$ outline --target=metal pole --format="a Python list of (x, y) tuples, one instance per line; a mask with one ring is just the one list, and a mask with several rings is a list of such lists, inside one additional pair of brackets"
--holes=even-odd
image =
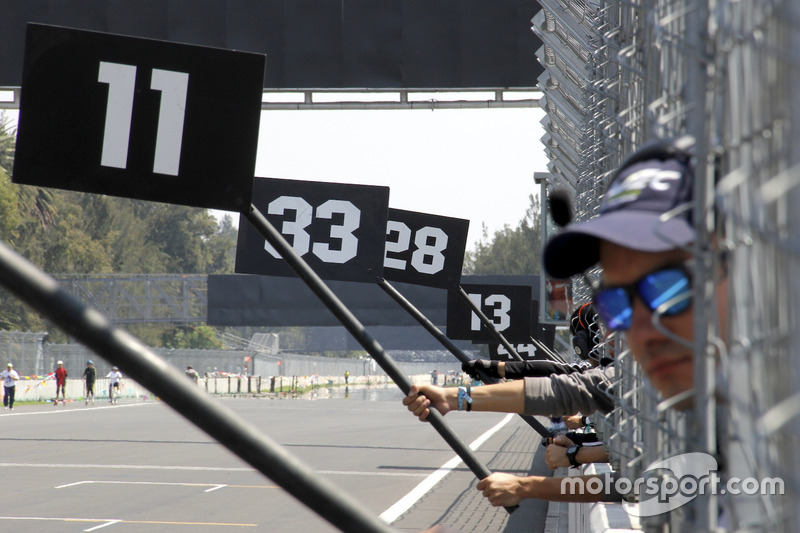
[(484, 325), (490, 332), (506, 349), (513, 359), (519, 361), (523, 361), (523, 359), (516, 351), (513, 347), (497, 329), (492, 322), (469, 297), (469, 296), (463, 288), (459, 286), (457, 290), (460, 296), (465, 302), (479, 318)]
[(186, 379), (182, 373), (128, 333), (115, 327), (99, 311), (86, 305), (59, 288), (57, 282), (5, 245), (0, 242), (0, 284), (105, 359), (125, 369), (126, 374), (159, 397), (167, 404), (252, 466), (275, 482), (312, 510), (343, 531), (360, 532), (387, 532), (392, 531), (387, 525), (364, 511), (362, 506), (326, 480), (222, 404), (214, 400)]
[(530, 335), (530, 340), (548, 356), (550, 357), (550, 359), (564, 364), (568, 364), (566, 362), (559, 354), (548, 347), (543, 343), (537, 339)]
[[(334, 315), (398, 386), (404, 394), (408, 394), (413, 385), (375, 339), (369, 334), (360, 322), (288, 243), (255, 206), (251, 206), (251, 211), (245, 215), (254, 226), (279, 253), (288, 264), (317, 296), (320, 300)], [(483, 479), (492, 474), (479, 460), (474, 453), (452, 430), (446, 423), (443, 416), (436, 409), (431, 409), (427, 419), (431, 424), (470, 469), (478, 479)], [(504, 508), (511, 514), (518, 506)]]
[[(687, 72), (686, 101), (691, 112), (687, 113), (687, 129), (693, 137), (696, 158), (692, 213), (696, 237), (693, 248), (696, 291), (693, 300), (694, 326), (694, 391), (694, 409), (688, 418), (691, 433), (697, 436), (695, 444), (690, 442), (690, 450), (717, 455), (716, 382), (716, 360), (714, 344), (708, 341), (715, 336), (711, 310), (714, 309), (715, 261), (705, 250), (712, 249), (710, 237), (714, 230), (713, 196), (714, 192), (714, 169), (713, 154), (709, 154), (710, 134), (714, 129), (713, 88), (708, 85), (715, 73), (711, 50), (710, 0), (703, 0), (692, 4), (692, 12), (687, 16), (686, 41), (693, 53), (687, 59)], [(718, 506), (716, 494), (701, 492), (691, 504), (695, 509), (695, 523), (700, 531), (716, 531)]]
[[(434, 324), (398, 291), (389, 283), (385, 279), (381, 278), (378, 282), (379, 286), (414, 318), (422, 326), (430, 333), (462, 363), (467, 363), (471, 359), (462, 351)], [(545, 439), (553, 437), (552, 433), (534, 417), (530, 415), (520, 414), (521, 418), (527, 423)], [(489, 376), (479, 368), (478, 372), (482, 382), (489, 384), (498, 383), (499, 379)]]

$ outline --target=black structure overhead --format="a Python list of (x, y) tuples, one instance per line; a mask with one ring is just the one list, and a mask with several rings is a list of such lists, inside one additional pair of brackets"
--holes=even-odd
[(61, 0), (0, 0), (0, 31), (5, 45), (0, 49), (0, 87), (19, 87), (21, 79), (26, 23), (33, 22), (267, 54), (265, 89), (395, 89), (535, 88), (542, 69), (534, 53), (542, 44), (531, 30), (531, 19), (540, 8), (534, 0), (313, 0), (83, 0), (76, 2)]

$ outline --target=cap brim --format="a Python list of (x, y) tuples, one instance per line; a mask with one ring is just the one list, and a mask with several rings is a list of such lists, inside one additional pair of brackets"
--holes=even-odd
[(567, 278), (584, 271), (596, 264), (599, 260), (599, 240), (605, 240), (640, 252), (661, 252), (690, 244), (694, 239), (694, 231), (686, 219), (679, 217), (662, 222), (660, 214), (649, 212), (623, 211), (606, 214), (568, 228), (551, 238), (545, 248), (543, 255), (543, 262), (545, 270), (549, 276), (560, 279)]

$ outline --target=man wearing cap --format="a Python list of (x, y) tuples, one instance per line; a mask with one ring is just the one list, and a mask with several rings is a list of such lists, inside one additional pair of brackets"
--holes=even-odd
[(63, 361), (59, 360), (57, 363), (58, 366), (55, 372), (55, 377), (57, 390), (54, 405), (58, 405), (59, 395), (59, 391), (61, 394), (61, 400), (63, 405), (65, 402), (65, 388), (67, 375), (67, 371), (63, 365)]
[[(676, 141), (659, 141), (643, 147), (626, 160), (613, 177), (600, 206), (600, 214), (594, 219), (568, 227), (550, 240), (544, 251), (543, 262), (548, 275), (555, 278), (566, 278), (581, 273), (599, 263), (602, 268), (601, 284), (592, 291), (597, 313), (610, 331), (622, 331), (635, 359), (652, 385), (664, 398), (674, 400), (673, 408), (684, 410), (692, 406), (691, 392), (694, 384), (692, 286), (688, 261), (692, 258), (689, 248), (695, 241), (695, 232), (691, 222), (694, 175), (690, 153), (691, 141), (683, 138)], [(522, 477), (496, 472), (478, 483), (478, 487), (494, 506), (514, 506), (524, 498), (576, 501), (585, 500), (585, 496), (562, 493), (560, 479), (537, 476)], [(723, 271), (715, 292), (717, 312), (721, 326), (718, 336), (726, 340), (727, 299), (726, 280)]]
[(91, 403), (94, 404), (94, 387), (96, 379), (97, 374), (96, 369), (93, 365), (93, 361), (90, 360), (86, 362), (86, 367), (84, 371), (84, 376), (86, 391), (85, 404), (88, 405), (91, 398)]
[[(695, 241), (695, 232), (691, 222), (694, 179), (692, 163), (686, 138), (673, 142), (662, 141), (645, 146), (626, 160), (615, 175), (601, 203), (599, 217), (568, 227), (548, 242), (543, 259), (546, 272), (554, 278), (565, 278), (581, 273), (599, 263), (602, 268), (601, 283), (593, 291), (596, 308), (607, 329), (624, 332), (628, 346), (647, 378), (664, 399), (674, 399), (673, 408), (684, 410), (691, 408), (694, 377), (692, 286), (689, 261), (692, 257), (689, 248)], [(481, 481), (477, 486), (494, 505), (514, 505), (524, 498), (566, 499), (576, 501), (574, 497), (555, 491), (555, 486), (544, 478), (533, 476), (525, 478), (498, 472)], [(720, 319), (719, 337), (726, 341), (727, 296), (725, 272), (721, 272), (715, 288), (716, 311)]]
[(20, 379), (19, 375), (16, 370), (13, 369), (13, 364), (9, 362), (7, 365), (7, 369), (3, 371), (0, 375), (3, 381), (4, 391), (3, 403), (5, 409), (12, 410), (14, 402), (16, 381)]
[(109, 380), (109, 385), (108, 389), (109, 395), (109, 402), (113, 404), (117, 404), (117, 397), (119, 396), (119, 392), (121, 383), (122, 375), (117, 366), (113, 366), (111, 372), (106, 376)]
[[(692, 391), (694, 375), (692, 292), (690, 247), (696, 238), (691, 221), (694, 178), (688, 147), (680, 148), (687, 139), (680, 139), (674, 143), (665, 142), (650, 144), (636, 152), (622, 165), (612, 181), (601, 203), (599, 216), (586, 222), (569, 227), (551, 239), (544, 251), (544, 266), (550, 276), (564, 278), (579, 274), (598, 263), (602, 268), (601, 284), (593, 290), (597, 310), (607, 329), (623, 332), (634, 357), (651, 383), (666, 400)], [(716, 286), (717, 314), (727, 317), (727, 279), (722, 271)], [(691, 395), (675, 404), (677, 409), (686, 410), (692, 405)], [(726, 339), (727, 331), (718, 332), (721, 339)], [(723, 319), (720, 323), (723, 329), (727, 321)]]

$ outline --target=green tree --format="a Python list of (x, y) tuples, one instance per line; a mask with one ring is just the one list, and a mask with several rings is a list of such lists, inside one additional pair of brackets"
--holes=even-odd
[(215, 234), (217, 226), (216, 222), (208, 210), (176, 205), (158, 204), (153, 207), (150, 216), (146, 218), (148, 230), (147, 240), (155, 245), (159, 250), (167, 255), (166, 272), (175, 273), (205, 273), (210, 261), (205, 245), (206, 241)]
[[(19, 234), (19, 228), (24, 219), (17, 188), (10, 180), (10, 173), (13, 167), (15, 144), (15, 132), (6, 116), (0, 112), (0, 240), (13, 246)], [(13, 296), (0, 287), (0, 329), (13, 330), (19, 329), (40, 330), (44, 327), (39, 316)]]
[(219, 222), (216, 232), (206, 240), (206, 248), (208, 255), (208, 264), (205, 273), (210, 274), (230, 274), (234, 272), (236, 247), (237, 243), (238, 230), (233, 224), (233, 220), (231, 216), (226, 214)]
[(15, 231), (15, 236), (9, 240), (15, 250), (39, 266), (43, 264), (42, 254), (43, 250), (41, 240), (44, 234), (54, 226), (58, 215), (57, 200), (55, 191), (27, 185), (16, 185), (18, 208), (21, 219)]
[(160, 249), (159, 244), (148, 240), (149, 230), (147, 221), (140, 218), (139, 213), (149, 211), (140, 209), (136, 200), (89, 194), (82, 194), (79, 199), (84, 210), (84, 230), (92, 239), (102, 243), (110, 257), (112, 272), (127, 273), (167, 273), (168, 254)]
[[(0, 113), (0, 239), (50, 274), (119, 273), (233, 273), (237, 231), (230, 216), (225, 216), (219, 223), (204, 209), (107, 196), (13, 184), (10, 179), (15, 147), (15, 132), (6, 116)], [(183, 330), (163, 326), (145, 325), (135, 327), (137, 335), (149, 344), (157, 345), (165, 338), (184, 347), (219, 347), (214, 328)], [(44, 327), (43, 320), (16, 299), (0, 289), (0, 328), (40, 330)], [(50, 328), (58, 337), (67, 337)]]
[(11, 242), (17, 234), (17, 229), (22, 220), (19, 207), (17, 192), (11, 181), (6, 169), (0, 166), (0, 239), (7, 242)]
[(70, 200), (71, 195), (61, 192), (56, 198), (58, 217), (54, 224), (39, 236), (39, 243), (42, 249), (41, 257), (36, 261), (42, 269), (51, 274), (74, 273), (107, 273), (112, 271), (111, 259), (102, 242), (92, 238), (90, 234), (91, 228), (87, 230), (83, 206)]
[(0, 167), (4, 168), (9, 173), (12, 171), (14, 158), (15, 146), (15, 131), (11, 124), (11, 120), (0, 110)]
[(172, 330), (164, 332), (162, 336), (162, 343), (165, 348), (180, 349), (220, 349), (225, 346), (217, 337), (217, 332), (213, 327), (205, 325), (185, 327), (177, 327)]
[(464, 265), (464, 274), (490, 275), (529, 275), (539, 273), (541, 260), (541, 234), (539, 217), (540, 205), (538, 196), (529, 195), (531, 205), (526, 211), (525, 217), (520, 221), (516, 228), (511, 228), (508, 224), (501, 230), (495, 231), (491, 241), (484, 225), (482, 239), (476, 244), (475, 250), (467, 252)]

